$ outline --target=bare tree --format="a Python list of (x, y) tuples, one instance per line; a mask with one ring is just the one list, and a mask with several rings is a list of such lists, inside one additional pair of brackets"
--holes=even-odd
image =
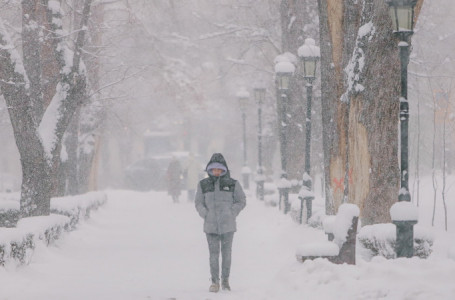
[[(433, 99), (433, 135), (432, 143), (433, 147), (432, 156), (432, 175), (433, 197), (433, 205), (432, 222), (432, 226), (434, 226), (436, 208), (437, 198), (437, 188), (436, 167), (436, 128), (437, 116), (436, 118), (437, 108), (436, 98), (433, 94), (432, 100)], [(430, 85), (431, 87), (431, 82)]]
[[(102, 28), (104, 13), (104, 5), (100, 3), (97, 5), (92, 5), (90, 21), (88, 27), (83, 55), (83, 59), (86, 65), (88, 82), (85, 99), (87, 99), (82, 106), (78, 108), (73, 116), (72, 120), (65, 133), (63, 140), (64, 143), (61, 160), (59, 182), (59, 195), (71, 194), (71, 195), (83, 193), (96, 188), (94, 181), (96, 177), (93, 173), (95, 166), (95, 156), (100, 154), (97, 151), (99, 143), (100, 127), (104, 120), (106, 106), (99, 100), (100, 78), (101, 59), (103, 55), (101, 50)], [(83, 2), (73, 1), (68, 9), (68, 13), (73, 21), (70, 26), (72, 31), (77, 31), (82, 16)]]
[[(451, 131), (449, 127), (450, 125), (450, 116), (451, 108), (450, 101), (449, 92), (446, 91), (444, 99), (444, 115), (443, 120), (442, 143), (443, 150), (442, 169), (442, 183), (441, 192), (444, 211), (444, 222), (446, 232), (448, 227), (448, 215), (446, 199), (447, 185), (446, 180), (447, 182), (447, 164), (448, 166), (447, 155), (448, 150), (447, 143), (447, 132)], [(453, 79), (450, 84), (449, 91), (451, 91), (451, 87), (453, 82)]]
[(447, 161), (446, 156), (447, 152), (446, 145), (447, 145), (446, 140), (447, 139), (446, 134), (447, 130), (446, 130), (448, 118), (448, 96), (447, 99), (447, 104), (445, 108), (444, 118), (443, 123), (443, 131), (442, 135), (443, 141), (443, 150), (442, 171), (442, 176), (443, 178), (441, 195), (442, 193), (442, 199), (444, 210), (444, 219), (445, 229), (447, 232), (447, 215), (446, 194), (446, 181), (447, 177), (446, 172)]

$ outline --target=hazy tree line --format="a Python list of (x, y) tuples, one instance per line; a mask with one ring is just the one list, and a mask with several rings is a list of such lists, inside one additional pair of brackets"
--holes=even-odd
[[(312, 166), (316, 173), (324, 173), (326, 212), (330, 214), (345, 200), (361, 206), (363, 225), (389, 221), (388, 209), (397, 199), (399, 186), (398, 143), (399, 54), (385, 3), (381, 0), (339, 1), (324, 0), (148, 1), (115, 0), (95, 1), (10, 0), (0, 3), (0, 77), (1, 92), (6, 102), (22, 164), (22, 184), (21, 209), (25, 215), (47, 214), (50, 196), (79, 193), (111, 184), (121, 187), (121, 170), (139, 155), (142, 135), (146, 129), (187, 129), (180, 139), (197, 141), (197, 151), (203, 156), (219, 132), (225, 132), (223, 143), (228, 152), (236, 153), (240, 133), (240, 116), (235, 97), (236, 91), (243, 86), (251, 90), (257, 80), (263, 81), (268, 86), (265, 110), (265, 160), (271, 181), (278, 156), (276, 102), (273, 70), (275, 57), (286, 52), (294, 54), (306, 38), (313, 37), (321, 48), (320, 80), (316, 82), (314, 108)], [(411, 57), (410, 91), (422, 111), (412, 121), (410, 146), (415, 175), (421, 165), (428, 171), (449, 173), (452, 168), (449, 151), (453, 148), (453, 119), (450, 75), (445, 82), (435, 80), (438, 75), (446, 73), (429, 62), (423, 63)], [(292, 163), (287, 171), (290, 179), (301, 179), (303, 168), (305, 101), (304, 82), (297, 68), (289, 98), (290, 120), (286, 133), (289, 143), (286, 155)], [(62, 111), (57, 128), (49, 156), (37, 130), (56, 97), (60, 96)], [(256, 160), (256, 106), (252, 98), (248, 113), (248, 161), (252, 167)], [(428, 127), (425, 106), (433, 108), (434, 143), (417, 128)], [(424, 86), (412, 80), (428, 82), (425, 91), (439, 90), (431, 95), (411, 91)], [(437, 57), (442, 68), (445, 58)], [(24, 72), (17, 70), (21, 60)], [(183, 148), (193, 151), (189, 142)], [(423, 4), (419, 0), (417, 17)], [(412, 112), (420, 109), (411, 103)], [(441, 192), (441, 181), (435, 191)]]

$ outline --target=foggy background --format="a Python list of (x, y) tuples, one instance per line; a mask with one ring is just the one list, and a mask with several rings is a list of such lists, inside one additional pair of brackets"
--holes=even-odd
[[(242, 87), (250, 92), (250, 103), (247, 113), (247, 139), (248, 165), (255, 173), (257, 161), (257, 105), (253, 96), (253, 87), (257, 81), (263, 81), (267, 87), (266, 101), (263, 107), (264, 158), (270, 179), (277, 177), (280, 169), (276, 117), (276, 101), (274, 85), (274, 58), (281, 53), (279, 10), (280, 0), (220, 0), (216, 1), (202, 0), (168, 1), (123, 0), (119, 1), (104, 1), (104, 10), (94, 18), (102, 47), (88, 50), (99, 58), (98, 70), (100, 81), (92, 89), (102, 117), (96, 136), (97, 158), (97, 188), (126, 188), (125, 171), (128, 166), (147, 156), (144, 135), (158, 132), (170, 134), (170, 151), (194, 152), (204, 166), (213, 152), (223, 152), (234, 177), (239, 179), (243, 160), (243, 152), (241, 115), (236, 94)], [(412, 41), (411, 61), (409, 67), (410, 133), (411, 174), (442, 169), (442, 150), (446, 148), (448, 172), (453, 169), (455, 140), (453, 101), (454, 54), (455, 44), (453, 22), (455, 3), (450, 0), (425, 1)], [(2, 144), (0, 151), (0, 190), (20, 190), (20, 163), (5, 103), (0, 101), (0, 137)], [(312, 155), (313, 175), (321, 172), (322, 157), (319, 91), (315, 90), (312, 125), (313, 129)], [(22, 21), (14, 19), (18, 1), (1, 1), (0, 14), (11, 27), (20, 27)], [(411, 176), (410, 186), (411, 192), (413, 184)], [(313, 26), (318, 26), (316, 17)]]

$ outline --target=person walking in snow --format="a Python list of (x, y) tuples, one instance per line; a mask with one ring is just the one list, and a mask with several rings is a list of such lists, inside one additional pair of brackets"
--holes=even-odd
[(238, 181), (230, 177), (230, 173), (223, 155), (219, 153), (214, 153), (207, 165), (206, 170), (208, 174), (208, 178), (202, 179), (198, 185), (195, 200), (195, 207), (199, 214), (204, 220), (204, 231), (208, 240), (210, 269), (212, 283), (209, 289), (210, 292), (218, 292), (220, 287), (220, 278), (219, 261), (220, 249), (222, 254), (221, 283), (222, 290), (230, 290), (229, 279), (231, 263), (231, 252), (234, 233), (236, 230), (236, 218), (240, 212), (246, 205), (246, 198), (242, 188)]
[(168, 168), (166, 172), (166, 177), (168, 193), (172, 198), (174, 203), (178, 203), (179, 201), (179, 197), (181, 192), (181, 188), (182, 182), (181, 183), (182, 170), (180, 162), (178, 161), (176, 157), (172, 157), (172, 159), (169, 164)]

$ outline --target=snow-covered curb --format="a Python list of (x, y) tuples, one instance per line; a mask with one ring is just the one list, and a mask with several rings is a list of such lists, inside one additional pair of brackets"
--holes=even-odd
[(91, 211), (95, 210), (107, 202), (107, 195), (103, 192), (91, 192), (86, 194), (74, 196), (57, 198), (51, 199), (51, 215), (25, 218), (19, 220), (15, 228), (0, 228), (0, 266), (7, 264), (15, 264), (17, 265), (29, 263), (32, 254), (35, 248), (37, 243), (50, 244), (60, 237), (63, 232), (73, 230), (79, 221), (89, 217)]

